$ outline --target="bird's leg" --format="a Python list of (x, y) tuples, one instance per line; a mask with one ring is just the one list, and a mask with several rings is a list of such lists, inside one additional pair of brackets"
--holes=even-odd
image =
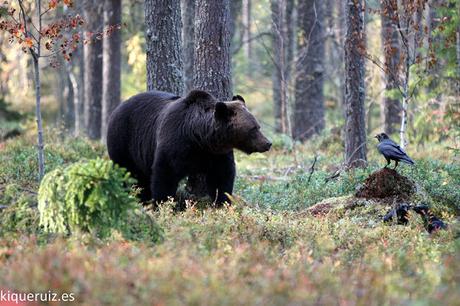
[(386, 158), (387, 164), (383, 167), (386, 168), (390, 165), (391, 161), (390, 159)]
[(397, 167), (399, 162), (397, 159), (395, 162), (395, 165), (393, 169), (395, 170)]

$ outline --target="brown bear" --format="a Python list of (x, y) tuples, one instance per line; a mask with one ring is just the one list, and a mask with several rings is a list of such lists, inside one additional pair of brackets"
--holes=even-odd
[(175, 196), (180, 180), (187, 176), (201, 174), (205, 174), (208, 193), (218, 206), (229, 200), (224, 193), (232, 194), (235, 175), (234, 147), (248, 154), (268, 151), (272, 143), (260, 132), (260, 126), (254, 116), (249, 112), (242, 97), (237, 95), (230, 101), (218, 101), (209, 93), (199, 90), (193, 90), (187, 96), (183, 97), (160, 91), (151, 91), (134, 96), (117, 107), (110, 116), (107, 135), (107, 147), (110, 158), (119, 165), (128, 169), (137, 180), (142, 190), (140, 197), (143, 202), (151, 200), (155, 203), (161, 202)]

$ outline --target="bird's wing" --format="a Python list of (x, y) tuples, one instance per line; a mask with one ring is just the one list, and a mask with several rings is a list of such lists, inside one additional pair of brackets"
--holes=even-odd
[(399, 146), (393, 142), (387, 141), (383, 141), (379, 144), (378, 148), (381, 154), (385, 155), (398, 157), (407, 156), (406, 152)]
[(412, 159), (410, 159), (403, 149), (398, 145), (392, 141), (383, 141), (378, 145), (378, 149), (380, 153), (387, 157), (392, 158), (403, 160), (404, 160), (410, 163), (413, 163)]

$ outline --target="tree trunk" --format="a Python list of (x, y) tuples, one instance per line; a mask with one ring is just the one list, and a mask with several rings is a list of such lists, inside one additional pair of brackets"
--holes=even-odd
[(289, 85), (292, 68), (292, 65), (294, 56), (294, 52), (296, 40), (295, 23), (295, 5), (294, 0), (285, 0), (286, 2), (284, 26), (284, 31), (286, 34), (286, 58), (285, 77)]
[(347, 30), (345, 44), (345, 68), (346, 74), (345, 87), (346, 109), (345, 142), (345, 148), (346, 164), (350, 167), (356, 167), (367, 165), (366, 150), (365, 108), (364, 110), (365, 90), (364, 78), (365, 76), (364, 61), (365, 43), (364, 20), (363, 12), (364, 0), (348, 0), (346, 8), (346, 26)]
[[(84, 45), (84, 76), (85, 98), (84, 112), (86, 133), (90, 139), (101, 139), (101, 133), (102, 99), (102, 40), (98, 37), (93, 36), (90, 43)], [(84, 9), (86, 24), (86, 31), (94, 33), (102, 31), (103, 23), (103, 6), (101, 2), (96, 0), (86, 0)]]
[(121, 25), (121, 0), (105, 0), (104, 15), (104, 23), (105, 27), (116, 26), (115, 30), (109, 35), (104, 37), (103, 42), (103, 73), (102, 96), (102, 136), (105, 141), (108, 121), (111, 113), (120, 103), (121, 89), (121, 32), (118, 28), (118, 25)]
[(395, 96), (399, 87), (400, 55), (400, 46), (399, 35), (397, 25), (395, 22), (395, 10), (397, 10), (397, 0), (384, 0), (381, 2), (382, 36), (382, 42), (384, 54), (384, 59), (385, 89), (386, 93), (383, 99), (383, 114), (384, 130), (386, 134), (391, 134), (399, 130), (395, 127), (401, 123), (401, 112), (402, 108), (400, 100)]
[[(77, 137), (85, 133), (85, 118), (84, 114), (85, 96), (85, 88), (84, 84), (85, 76), (85, 60), (84, 53), (85, 53), (84, 48), (77, 48), (73, 55), (73, 60), (68, 64), (69, 76), (71, 76), (73, 67), (76, 67), (77, 69), (74, 76), (74, 80), (76, 84), (74, 82), (73, 86), (77, 85), (78, 91), (76, 100), (74, 100), (75, 118), (75, 128), (74, 135)], [(84, 16), (84, 1), (79, 1), (75, 3), (77, 12), (83, 16)], [(80, 34), (81, 37), (85, 37), (85, 33), (84, 29), (81, 29)]]
[(193, 89), (194, 62), (194, 37), (195, 33), (194, 29), (195, 13), (195, 0), (182, 0), (182, 11), (183, 29), (182, 33), (184, 60), (184, 67), (185, 85), (186, 93)]
[(229, 7), (229, 0), (216, 1), (208, 0), (197, 0), (195, 8), (195, 54), (194, 52), (195, 67), (194, 86), (196, 88), (208, 91), (218, 99), (223, 100), (230, 100), (232, 96), (231, 62), (230, 61), (230, 37), (229, 24), (230, 20)]
[(247, 66), (246, 64), (247, 73), (250, 77), (252, 74), (252, 52), (251, 31), (251, 0), (242, 0), (242, 30), (243, 34), (242, 37), (242, 41), (246, 43), (243, 44), (243, 52), (246, 60)]
[(324, 117), (324, 94), (323, 94), (325, 38), (324, 31), (324, 2), (316, 0), (300, 0), (298, 7), (298, 26), (299, 30), (298, 43), (298, 60), (296, 64), (296, 69), (295, 100), (293, 118), (293, 135), (295, 139), (301, 140), (305, 140), (316, 134), (320, 133), (324, 128), (325, 124)]
[(44, 147), (43, 136), (43, 129), (41, 113), (41, 84), (39, 63), (39, 59), (40, 55), (38, 54), (33, 57), (34, 75), (35, 85), (36, 107), (36, 120), (38, 133), (37, 136), (38, 160), (38, 164), (39, 174), (38, 180), (41, 181), (44, 175), (45, 171)]
[(286, 70), (285, 33), (283, 25), (284, 23), (284, 12), (283, 0), (271, 0), (272, 29), (273, 45), (273, 57), (274, 65), (272, 86), (273, 92), (274, 109), (275, 131), (281, 133), (288, 133), (287, 110), (287, 103), (286, 81), (285, 74)]
[(181, 19), (180, 0), (172, 0), (168, 1), (160, 0), (145, 0), (145, 7), (146, 39), (147, 63), (147, 90), (158, 90), (170, 92), (181, 96), (184, 92), (184, 83), (181, 34), (182, 23)]
[(230, 3), (230, 22), (229, 26), (230, 32), (230, 40), (232, 43), (232, 54), (236, 53), (234, 46), (238, 46), (243, 41), (242, 38), (242, 32), (239, 36), (235, 43), (235, 37), (238, 21), (240, 16), (242, 12), (242, 0), (231, 0)]
[(69, 62), (64, 63), (66, 69), (66, 73), (68, 84), (68, 91), (66, 107), (65, 121), (66, 127), (73, 135), (75, 132), (76, 126), (77, 112), (76, 107), (78, 103), (79, 90), (76, 78), (72, 71), (72, 67)]
[[(219, 1), (211, 0), (196, 0), (195, 13), (195, 47), (194, 58), (195, 64), (194, 87), (198, 89), (205, 90), (209, 92), (218, 99), (223, 101), (230, 100), (232, 96), (232, 84), (230, 50), (231, 45), (230, 26), (230, 5), (229, 0), (223, 0)], [(204, 175), (189, 176), (187, 189), (192, 193), (199, 196), (203, 196), (207, 193)]]
[[(39, 172), (38, 181), (40, 182), (44, 176), (45, 172), (44, 144), (43, 137), (43, 128), (41, 112), (41, 83), (39, 61), (41, 54), (41, 38), (39, 34), (36, 51), (31, 51), (33, 61), (35, 86), (36, 108), (37, 137), (38, 163), (38, 168)], [(38, 21), (38, 33), (41, 33), (42, 29), (41, 1), (37, 1), (37, 6), (36, 10)], [(27, 30), (27, 24), (25, 24), (25, 30)]]
[[(457, 68), (457, 96), (460, 97), (460, 23), (457, 27), (456, 32), (456, 50)], [(460, 2), (457, 2), (457, 7), (459, 13), (460, 11)]]
[(57, 78), (56, 82), (57, 86), (55, 88), (55, 95), (58, 101), (58, 113), (56, 123), (59, 128), (65, 125), (64, 116), (65, 118), (66, 104), (66, 96), (68, 83), (67, 81), (67, 77), (64, 60), (63, 58), (59, 58), (59, 65), (56, 71), (56, 78)]

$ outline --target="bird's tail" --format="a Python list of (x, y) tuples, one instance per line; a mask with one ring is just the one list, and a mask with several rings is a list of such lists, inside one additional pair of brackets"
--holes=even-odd
[(415, 165), (415, 163), (412, 159), (407, 156), (405, 156), (401, 158), (400, 161), (406, 163), (406, 164)]

